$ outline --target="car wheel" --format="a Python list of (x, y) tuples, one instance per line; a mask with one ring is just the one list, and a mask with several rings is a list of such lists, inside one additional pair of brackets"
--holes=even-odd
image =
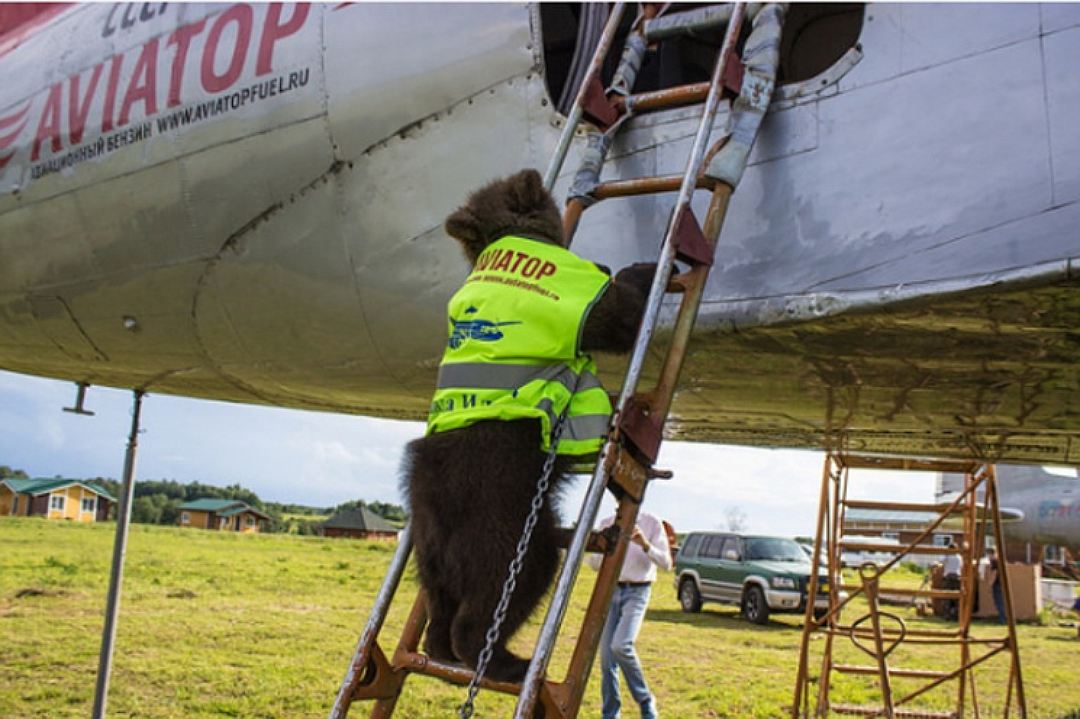
[(767, 623), (769, 618), (769, 609), (764, 592), (758, 585), (751, 585), (747, 589), (744, 595), (743, 602), (743, 612), (745, 617), (751, 622), (759, 625), (763, 625)]
[(682, 580), (679, 587), (678, 598), (683, 612), (690, 613), (695, 613), (700, 611), (702, 604), (701, 596), (692, 577), (687, 577)]

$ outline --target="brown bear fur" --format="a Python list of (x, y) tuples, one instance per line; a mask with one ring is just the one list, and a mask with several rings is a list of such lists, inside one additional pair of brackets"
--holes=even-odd
[[(403, 487), (408, 495), (420, 581), (427, 593), (429, 620), (425, 648), (432, 657), (443, 661), (460, 661), (475, 668), (530, 506), (546, 456), (540, 449), (538, 420), (484, 421), (465, 428), (429, 435), (408, 444), (403, 469)], [(481, 188), (445, 221), (446, 231), (459, 241), (471, 266), (487, 245), (511, 233), (565, 245), (560, 214), (536, 171), (529, 169)], [(570, 460), (560, 456), (552, 473), (551, 488), (537, 524), (487, 673), (494, 680), (521, 681), (529, 663), (511, 654), (504, 645), (540, 602), (554, 576), (558, 564), (556, 500), (565, 483)], [(636, 265), (619, 272), (585, 321), (581, 349), (626, 352), (632, 346), (656, 266)]]

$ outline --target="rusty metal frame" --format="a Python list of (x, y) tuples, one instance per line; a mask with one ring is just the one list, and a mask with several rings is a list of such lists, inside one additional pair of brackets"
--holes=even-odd
[[(919, 717), (964, 717), (968, 700), (976, 718), (981, 716), (974, 668), (1003, 652), (1010, 653), (1010, 670), (1004, 705), (1004, 716), (1010, 716), (1014, 696), (1019, 717), (1027, 717), (1027, 711), (1002, 531), (994, 466), (982, 462), (912, 459), (853, 455), (833, 451), (825, 456), (814, 550), (814, 566), (826, 557), (830, 586), (828, 615), (815, 621), (812, 600), (807, 600), (791, 718), (798, 719), (829, 717), (830, 712), (894, 718), (914, 715), (904, 705), (948, 681), (957, 681), (954, 709), (947, 712), (919, 711)], [(868, 564), (860, 569), (860, 584), (844, 584), (839, 573), (841, 548), (860, 549), (860, 544), (842, 542), (845, 512), (849, 507), (933, 512), (939, 514), (914, 540), (900, 547), (895, 557), (880, 568)], [(959, 472), (965, 476), (963, 492), (946, 505), (847, 499), (849, 470), (853, 468)], [(962, 524), (961, 554), (963, 563), (960, 590), (882, 588), (881, 577), (906, 557), (916, 553), (934, 553), (923, 544), (949, 516), (960, 516)], [(989, 530), (1001, 552), (999, 571), (1006, 610), (1007, 636), (980, 639), (969, 635), (977, 584), (976, 565)], [(904, 596), (953, 599), (959, 603), (956, 630), (909, 630), (899, 616), (880, 610), (878, 599), (882, 592)], [(889, 665), (888, 656), (903, 644), (931, 644), (956, 647), (959, 655), (956, 668), (941, 670), (911, 670)], [(882, 699), (880, 706), (861, 706), (830, 703), (830, 687), (833, 672), (874, 677)], [(846, 637), (875, 660), (871, 666), (837, 664), (833, 660), (834, 638)], [(824, 634), (816, 703), (811, 704), (810, 640), (817, 631)], [(841, 610), (860, 594), (868, 599), (868, 613), (847, 625), (840, 620)], [(898, 695), (891, 681), (896, 677), (927, 681), (902, 695)], [(808, 597), (817, 597), (818, 571), (809, 580)], [(985, 490), (982, 508), (977, 501), (977, 490)], [(888, 616), (899, 628), (884, 625), (881, 620)], [(841, 590), (850, 591), (846, 599), (838, 597)], [(870, 650), (860, 640), (873, 642)]]

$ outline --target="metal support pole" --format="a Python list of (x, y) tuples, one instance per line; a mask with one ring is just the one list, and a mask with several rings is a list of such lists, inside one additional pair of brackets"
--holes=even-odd
[(95, 700), (92, 715), (93, 719), (104, 719), (106, 712), (107, 697), (119, 610), (119, 603), (133, 493), (135, 464), (140, 426), (141, 406), (145, 391), (135, 390), (133, 394), (133, 408), (131, 429), (127, 446), (123, 474), (123, 489), (118, 510), (110, 579), (95, 694)]

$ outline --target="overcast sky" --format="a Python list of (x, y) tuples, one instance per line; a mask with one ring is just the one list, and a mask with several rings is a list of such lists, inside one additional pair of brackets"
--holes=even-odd
[[(403, 504), (398, 488), (398, 467), (404, 443), (422, 434), (423, 424), (153, 395), (144, 398), (136, 479), (173, 479), (185, 483), (194, 481), (221, 486), (237, 483), (255, 491), (264, 501), (290, 502), (323, 507), (358, 498)], [(645, 509), (670, 520), (679, 531), (726, 528), (725, 512), (734, 505), (744, 512), (748, 531), (789, 536), (813, 534), (823, 459), (819, 452), (756, 449), (695, 443), (665, 442), (657, 466), (675, 471), (675, 479), (651, 484)], [(75, 385), (0, 371), (0, 464), (22, 469), (32, 476), (101, 477), (121, 478), (132, 400), (129, 391), (91, 387), (85, 405), (97, 415), (88, 418), (60, 411), (75, 401)], [(867, 472), (852, 483), (852, 496), (929, 501), (933, 493), (933, 476), (915, 473)], [(562, 512), (567, 524), (575, 517), (588, 479), (582, 477), (564, 499)], [(605, 513), (614, 507), (605, 499)]]

